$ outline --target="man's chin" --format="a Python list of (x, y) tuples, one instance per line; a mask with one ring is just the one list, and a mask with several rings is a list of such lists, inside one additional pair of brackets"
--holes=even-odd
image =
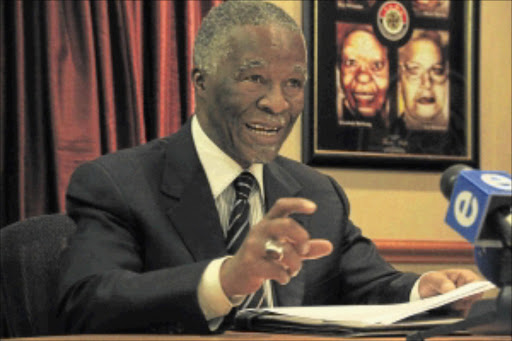
[(418, 119), (427, 121), (428, 120), (432, 120), (437, 116), (439, 115), (440, 111), (441, 110), (436, 110), (432, 109), (427, 111), (428, 110), (422, 111), (420, 110), (415, 112), (415, 115)]
[(373, 109), (366, 109), (362, 108), (364, 109), (359, 109), (358, 111), (361, 116), (365, 118), (371, 118), (375, 117), (376, 113), (377, 112)]
[(251, 157), (247, 159), (251, 160), (251, 164), (255, 163), (259, 163), (264, 164), (272, 162), (277, 156), (280, 148), (275, 146), (273, 147), (261, 147), (256, 149), (251, 153)]

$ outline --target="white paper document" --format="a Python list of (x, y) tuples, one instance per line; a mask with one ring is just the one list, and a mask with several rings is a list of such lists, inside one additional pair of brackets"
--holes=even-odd
[(472, 295), (496, 288), (490, 281), (479, 281), (467, 284), (447, 293), (441, 295), (406, 303), (382, 305), (349, 305), (327, 306), (284, 307), (259, 309), (260, 312), (265, 311), (273, 313), (301, 318), (314, 319), (326, 321), (341, 322), (349, 323), (353, 325), (388, 325), (423, 312), (430, 310)]

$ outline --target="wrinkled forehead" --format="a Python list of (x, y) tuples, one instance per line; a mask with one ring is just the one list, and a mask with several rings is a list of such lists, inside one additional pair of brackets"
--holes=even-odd
[[(290, 55), (295, 56), (297, 61), (305, 62), (306, 58), (306, 49), (304, 40), (301, 33), (282, 26), (270, 24), (272, 25), (246, 25), (237, 27), (231, 30), (228, 37), (228, 45), (230, 49), (230, 53), (238, 57), (242, 57), (246, 59), (250, 56), (256, 56), (260, 54), (260, 59), (269, 58), (290, 58)], [(264, 51), (266, 53), (270, 52), (272, 55), (261, 55)]]
[(434, 64), (443, 63), (441, 50), (438, 45), (431, 40), (427, 39), (420, 39), (412, 42), (406, 47), (405, 53), (405, 57), (406, 61), (410, 61), (418, 63), (429, 66)]
[[(240, 73), (254, 69), (261, 68), (269, 66), (273, 64), (272, 60), (267, 58), (246, 56), (246, 57), (241, 59), (238, 64), (236, 72)], [(300, 74), (307, 79), (307, 67), (304, 62), (298, 61), (295, 63), (285, 63), (288, 69), (284, 71), (292, 72)]]
[(381, 44), (379, 42), (375, 36), (369, 32), (360, 30), (350, 33), (345, 39), (343, 45), (343, 49), (342, 54), (348, 56), (364, 56), (370, 58), (385, 58), (387, 55), (387, 49)]

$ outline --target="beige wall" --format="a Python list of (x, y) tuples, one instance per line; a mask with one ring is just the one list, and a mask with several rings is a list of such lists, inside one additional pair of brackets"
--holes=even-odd
[[(444, 218), (448, 203), (440, 193), (439, 182), (442, 172), (420, 172), (342, 168), (317, 168), (322, 172), (333, 176), (345, 189), (351, 202), (352, 211), (352, 220), (363, 229), (366, 235), (374, 239), (387, 239), (391, 238), (459, 241), (464, 240), (444, 224)], [(512, 1), (481, 1), (480, 46), (480, 148), (481, 168), (511, 172), (512, 165), (511, 156), (511, 119), (512, 113), (511, 96), (511, 61), (511, 23)], [(283, 147), (282, 154), (297, 160), (301, 159), (301, 127), (299, 122)], [(270, 1), (282, 7), (301, 23), (302, 3), (298, 1)]]

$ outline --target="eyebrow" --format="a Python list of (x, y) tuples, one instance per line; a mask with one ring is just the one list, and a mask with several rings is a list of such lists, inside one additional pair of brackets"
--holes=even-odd
[(294, 68), (294, 72), (302, 73), (306, 78), (307, 76), (307, 68), (306, 68), (301, 65), (295, 65)]
[(249, 69), (253, 68), (262, 67), (266, 65), (266, 62), (262, 60), (254, 59), (250, 60), (248, 60), (244, 61), (242, 65), (239, 67), (238, 72), (239, 73), (241, 73)]

